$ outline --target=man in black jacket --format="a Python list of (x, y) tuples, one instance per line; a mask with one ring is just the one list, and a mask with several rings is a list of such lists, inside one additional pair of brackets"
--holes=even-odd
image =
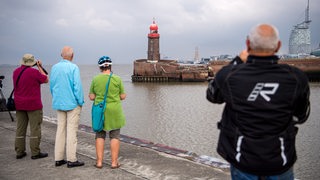
[(223, 112), (221, 121), (217, 124), (220, 131), (218, 146), (217, 150), (220, 155), (231, 164), (230, 168), (232, 179), (294, 179), (293, 170), (293, 166), (297, 158), (295, 147), (295, 138), (298, 131), (296, 124), (302, 124), (307, 120), (310, 111), (309, 94), (310, 93), (308, 79), (302, 71), (294, 67), (283, 64), (278, 64), (279, 58), (275, 55), (281, 46), (278, 31), (274, 26), (267, 24), (261, 24), (254, 27), (249, 34), (246, 41), (248, 57), (244, 56), (244, 52), (231, 63), (220, 70), (217, 74), (214, 80), (210, 81), (207, 91), (207, 98), (210, 102), (220, 104), (225, 102), (225, 107)]

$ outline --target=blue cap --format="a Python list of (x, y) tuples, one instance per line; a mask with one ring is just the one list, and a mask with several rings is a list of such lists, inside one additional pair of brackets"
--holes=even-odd
[(98, 65), (101, 67), (102, 66), (107, 66), (112, 65), (112, 61), (110, 57), (106, 56), (102, 56), (98, 61)]

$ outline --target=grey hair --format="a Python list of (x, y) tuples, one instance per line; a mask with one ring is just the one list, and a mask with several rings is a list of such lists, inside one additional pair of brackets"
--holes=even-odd
[(278, 29), (274, 26), (269, 24), (258, 24), (258, 25), (252, 28), (248, 36), (248, 38), (250, 42), (250, 47), (252, 50), (263, 51), (273, 51), (277, 49), (279, 40), (279, 33)]
[(70, 46), (67, 46), (63, 47), (63, 48), (61, 52), (61, 56), (63, 57), (66, 57), (71, 58), (73, 55), (73, 48), (69, 47)]

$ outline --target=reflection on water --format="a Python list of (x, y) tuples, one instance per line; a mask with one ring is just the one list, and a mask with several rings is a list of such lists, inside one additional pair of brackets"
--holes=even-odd
[[(201, 83), (131, 83), (131, 77), (133, 69), (131, 65), (113, 65), (113, 71), (123, 79), (125, 88), (127, 95), (127, 99), (123, 102), (123, 106), (128, 124), (121, 131), (122, 134), (139, 138), (193, 152), (199, 155), (207, 155), (215, 157), (220, 157), (216, 152), (216, 148), (219, 131), (217, 129), (216, 124), (220, 119), (223, 105), (216, 105), (208, 102), (205, 97), (205, 93), (207, 86), (207, 82)], [(309, 120), (304, 124), (299, 126), (299, 131), (297, 139), (297, 144), (298, 160), (295, 166), (295, 170), (296, 178), (303, 179), (316, 179), (320, 177), (319, 166), (320, 168), (320, 156), (319, 152), (320, 146), (320, 124), (319, 119), (320, 113), (319, 109), (320, 105), (320, 83), (311, 84), (311, 114)], [(97, 66), (80, 66), (85, 96), (85, 104), (81, 116), (81, 124), (91, 125), (91, 103), (87, 96), (91, 80), (99, 71)], [(51, 109), (51, 97), (48, 84), (42, 86), (42, 98), (44, 106), (44, 115), (51, 117), (56, 117), (56, 112)], [(12, 89), (11, 74), (14, 67), (0, 67), (0, 75), (4, 74), (6, 78), (3, 83), (4, 85), (4, 92), (7, 98)], [(47, 65), (46, 69), (50, 71), (51, 67)]]

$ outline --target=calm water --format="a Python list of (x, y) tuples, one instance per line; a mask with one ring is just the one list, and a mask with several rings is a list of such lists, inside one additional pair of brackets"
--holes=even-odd
[[(114, 73), (122, 77), (127, 95), (127, 99), (123, 102), (123, 106), (128, 124), (121, 131), (122, 134), (139, 138), (193, 152), (199, 155), (206, 155), (221, 158), (216, 152), (217, 139), (219, 131), (217, 129), (216, 124), (220, 119), (223, 105), (217, 105), (209, 103), (205, 97), (205, 93), (207, 86), (207, 82), (201, 83), (132, 83), (131, 80), (133, 69), (132, 65), (114, 65), (113, 68)], [(295, 166), (295, 174), (298, 179), (320, 179), (320, 156), (319, 152), (320, 146), (320, 123), (319, 119), (320, 115), (320, 83), (310, 84), (311, 88), (311, 114), (309, 120), (304, 124), (300, 126), (297, 141), (298, 160)], [(99, 72), (97, 67), (93, 65), (84, 65), (80, 66), (85, 96), (85, 103), (81, 117), (81, 124), (91, 125), (91, 103), (87, 96), (92, 77)], [(57, 113), (51, 109), (51, 97), (48, 84), (42, 86), (42, 98), (44, 106), (44, 114), (49, 117), (55, 119)], [(12, 89), (11, 75), (14, 67), (0, 67), (0, 75), (5, 75), (3, 91), (6, 97), (8, 97)], [(48, 72), (50, 71), (50, 66), (45, 66)]]

